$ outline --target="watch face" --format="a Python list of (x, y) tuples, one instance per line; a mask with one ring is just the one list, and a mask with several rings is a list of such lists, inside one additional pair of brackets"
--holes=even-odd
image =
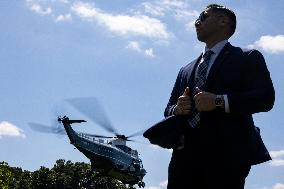
[(222, 106), (222, 101), (223, 103), (222, 98), (218, 97), (217, 97), (215, 100), (215, 105), (218, 106)]

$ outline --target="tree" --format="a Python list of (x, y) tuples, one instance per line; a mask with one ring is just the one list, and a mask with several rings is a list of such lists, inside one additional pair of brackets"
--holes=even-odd
[(18, 189), (30, 189), (31, 187), (31, 173), (28, 171), (22, 171), (22, 169), (18, 167), (11, 167), (12, 176), (11, 178), (11, 182), (9, 184), (9, 188)]
[(9, 166), (6, 162), (0, 162), (0, 188), (3, 189), (8, 189), (9, 187), (9, 183), (11, 182), (12, 174), (11, 168)]
[(18, 167), (11, 167), (5, 162), (0, 162), (0, 189), (39, 189), (37, 188), (45, 189), (89, 189), (93, 188), (98, 189), (136, 189), (133, 187), (124, 185), (123, 183), (115, 179), (108, 177), (101, 177), (99, 176), (91, 170), (91, 165), (83, 162), (79, 162), (73, 163), (70, 161), (66, 161), (63, 159), (59, 159), (51, 169), (42, 166), (36, 171), (32, 172), (25, 170), (24, 171)]

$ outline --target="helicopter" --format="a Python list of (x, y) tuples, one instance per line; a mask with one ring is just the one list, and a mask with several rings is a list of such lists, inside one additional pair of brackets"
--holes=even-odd
[[(90, 161), (92, 170), (102, 176), (108, 176), (119, 180), (125, 184), (133, 185), (137, 184), (139, 188), (145, 187), (145, 183), (143, 182), (143, 178), (146, 174), (146, 171), (143, 167), (142, 161), (139, 156), (138, 151), (133, 149), (126, 145), (126, 141), (134, 141), (128, 138), (140, 135), (142, 131), (133, 134), (129, 136), (118, 134), (108, 120), (98, 102), (93, 98), (78, 98), (69, 100), (70, 104), (97, 123), (105, 129), (116, 136), (105, 136), (86, 133), (74, 131), (71, 125), (86, 122), (85, 120), (70, 119), (66, 116), (58, 117), (57, 121), (64, 127), (62, 128), (53, 128), (36, 123), (28, 123), (35, 130), (42, 132), (47, 132), (61, 134), (65, 131), (72, 145), (87, 157)], [(89, 111), (91, 107), (93, 111)], [(97, 113), (94, 117), (95, 112)]]

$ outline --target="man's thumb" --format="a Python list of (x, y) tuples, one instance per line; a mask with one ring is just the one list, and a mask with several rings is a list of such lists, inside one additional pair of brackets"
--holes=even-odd
[(183, 96), (189, 96), (190, 94), (189, 87), (186, 87), (183, 93)]
[(197, 87), (194, 89), (196, 89), (196, 93), (202, 92), (202, 90)]

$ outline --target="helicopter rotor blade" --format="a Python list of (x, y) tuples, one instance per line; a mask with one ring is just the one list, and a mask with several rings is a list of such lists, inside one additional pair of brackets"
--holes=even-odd
[(136, 140), (128, 139), (126, 139), (126, 141), (137, 142)]
[(135, 137), (141, 135), (145, 132), (145, 130), (141, 130), (137, 132), (130, 135), (126, 137), (127, 139), (130, 138)]
[(127, 139), (126, 141), (137, 143), (142, 144), (147, 144), (145, 143), (144, 143), (138, 140)]
[(45, 125), (37, 123), (30, 122), (30, 123), (27, 124), (32, 128), (30, 129), (32, 129), (39, 132), (45, 133), (49, 133), (61, 135), (66, 135), (66, 133), (64, 129), (62, 128), (54, 128), (50, 126)]
[(66, 101), (79, 111), (85, 115), (89, 118), (94, 122), (101, 126), (108, 131), (112, 133), (116, 134), (117, 132), (112, 125), (110, 121), (104, 112), (104, 111), (102, 107), (98, 101), (93, 97), (87, 97), (83, 98), (75, 98), (67, 99)]

